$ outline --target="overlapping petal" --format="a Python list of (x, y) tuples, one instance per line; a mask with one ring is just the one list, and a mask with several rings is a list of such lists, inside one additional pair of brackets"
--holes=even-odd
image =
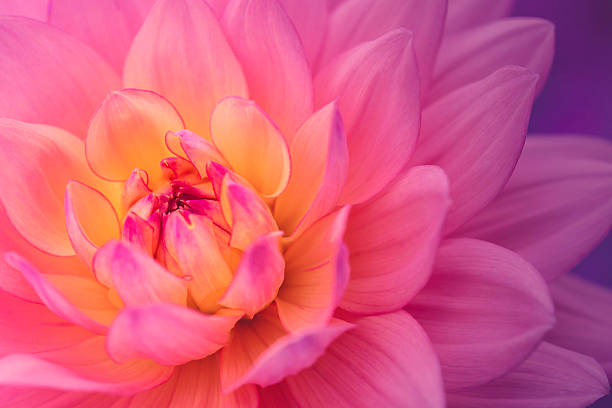
[(487, 0), (453, 0), (448, 2), (448, 6), (445, 29), (446, 34), (450, 34), (493, 21), (509, 15), (516, 0), (496, 0), (494, 3)]

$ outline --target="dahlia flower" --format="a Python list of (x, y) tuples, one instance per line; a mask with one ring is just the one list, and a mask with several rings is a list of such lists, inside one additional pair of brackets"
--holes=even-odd
[(580, 136), (525, 137), (532, 101), (544, 84), (553, 56), (553, 25), (535, 18), (505, 18), (511, 2), (419, 0), (99, 0), (3, 0), (0, 9), (0, 111), (0, 190), (2, 235), (0, 241), (0, 406), (13, 407), (558, 407), (582, 407), (606, 393), (612, 369), (611, 327), (605, 325), (612, 298), (609, 291), (563, 275), (605, 236), (612, 220), (612, 145), (602, 140)]

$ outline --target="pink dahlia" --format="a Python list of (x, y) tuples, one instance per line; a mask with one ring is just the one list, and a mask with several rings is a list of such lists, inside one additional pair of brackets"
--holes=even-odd
[(612, 359), (606, 313), (612, 304), (611, 293), (564, 275), (609, 231), (612, 214), (612, 145), (586, 136), (525, 137), (532, 103), (549, 70), (553, 53), (553, 27), (539, 19), (504, 18), (509, 1), (445, 0), (161, 0), (155, 1), (3, 0), (1, 14), (23, 14), (0, 17), (0, 190), (2, 235), (0, 242), (0, 406), (13, 407), (539, 407), (583, 407), (607, 392)]

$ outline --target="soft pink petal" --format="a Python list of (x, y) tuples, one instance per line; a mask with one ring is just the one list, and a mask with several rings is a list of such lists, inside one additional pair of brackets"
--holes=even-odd
[(552, 63), (554, 48), (554, 25), (548, 21), (536, 18), (512, 18), (497, 21), (451, 36), (445, 40), (441, 47), (436, 66), (433, 84), (427, 95), (427, 101), (433, 101), (450, 92), (467, 84), (481, 79), (502, 67), (508, 65), (515, 65), (522, 66), (540, 75), (536, 88), (536, 95), (541, 90), (545, 83)]
[(232, 271), (223, 256), (220, 245), (217, 241), (213, 225), (208, 217), (194, 214), (183, 216), (179, 214), (169, 214), (164, 233), (165, 245), (169, 254), (178, 264), (183, 275), (190, 277), (189, 286), (189, 292), (201, 311), (214, 312), (218, 307), (217, 303), (232, 281)]
[(141, 169), (134, 169), (130, 174), (127, 180), (123, 183), (121, 199), (122, 205), (122, 210), (126, 211), (139, 200), (151, 193), (151, 189), (148, 187), (149, 179), (147, 172)]
[(224, 97), (232, 95), (248, 96), (247, 86), (241, 67), (229, 46), (213, 13), (204, 0), (161, 0), (155, 4), (135, 39), (126, 60), (124, 75), (124, 86), (153, 90), (167, 97), (178, 109), (185, 120), (188, 128), (208, 139), (210, 115), (216, 103)]
[[(84, 311), (77, 307), (71, 300), (64, 294), (49, 280), (53, 276), (46, 276), (42, 274), (30, 263), (25, 259), (14, 253), (8, 253), (4, 255), (4, 259), (11, 267), (20, 271), (39, 297), (50, 310), (68, 321), (83, 327), (97, 334), (103, 334), (107, 332), (108, 317), (104, 316), (104, 321), (98, 321), (95, 317), (94, 310)], [(86, 292), (82, 293), (84, 300), (87, 300), (88, 293)], [(55, 279), (61, 277), (61, 275), (55, 275)], [(75, 279), (84, 279), (82, 278), (72, 277)]]
[(419, 166), (411, 169), (399, 177), (380, 194), (366, 203), (352, 208), (347, 227), (346, 240), (350, 255), (351, 275), (346, 291), (340, 306), (352, 312), (367, 314), (389, 312), (402, 307), (417, 293), (421, 290), (429, 278), (441, 235), (441, 231), (450, 202), (447, 177), (440, 168), (433, 166)]
[(109, 62), (116, 72), (121, 73), (125, 57), (134, 38), (155, 0), (133, 0), (120, 2), (114, 1), (99, 1), (85, 2), (78, 0), (49, 0), (48, 23), (59, 28), (90, 46)]
[(505, 376), (488, 384), (460, 392), (448, 394), (448, 408), (478, 408), (485, 407), (508, 408), (540, 408), (544, 407), (567, 408), (586, 407), (609, 392), (610, 388), (604, 373), (600, 366), (591, 358), (547, 343), (542, 343), (534, 353), (518, 367)]
[(315, 113), (300, 127), (290, 147), (291, 153), (291, 176), (286, 189), (276, 200), (274, 208), (274, 215), (277, 222), (286, 235), (291, 235), (298, 228), (302, 230), (306, 228), (316, 220), (327, 214), (337, 206), (347, 174), (348, 166), (348, 153), (343, 123), (335, 103), (330, 103)]
[(221, 101), (215, 108), (211, 118), (210, 130), (213, 143), (235, 172), (247, 180), (265, 197), (274, 197), (280, 194), (287, 185), (291, 171), (289, 148), (283, 136), (262, 110), (252, 101), (237, 97), (228, 97)]
[(516, 67), (505, 67), (479, 81), (461, 88), (432, 104), (423, 111), (422, 125), (419, 143), (410, 165), (433, 164), (441, 166), (450, 179), (451, 197), (453, 201), (445, 226), (445, 233), (450, 233), (480, 211), (500, 192), (513, 171), (523, 146), (534, 96), (535, 83), (538, 77), (524, 68)]
[(515, 253), (487, 242), (469, 239), (444, 240), (439, 250), (431, 279), (422, 291), (408, 304), (407, 309), (426, 330), (440, 359), (446, 388), (452, 390), (483, 384), (502, 375), (527, 357), (554, 323), (553, 306), (545, 283), (536, 270)]
[(108, 92), (119, 87), (119, 79), (112, 69), (102, 58), (89, 48), (68, 35), (45, 24), (24, 18), (14, 17), (0, 17), (0, 66), (3, 74), (0, 78), (0, 88), (2, 92), (0, 100), (0, 116), (36, 123), (43, 123), (61, 127), (72, 132), (80, 138), (84, 138), (90, 116)]
[(251, 321), (245, 321), (237, 325), (233, 332), (231, 342), (221, 351), (221, 381), (223, 392), (232, 391), (245, 384), (253, 383), (265, 387), (276, 383), (288, 376), (293, 375), (310, 366), (320, 357), (331, 342), (342, 333), (353, 326), (345, 322), (338, 322), (329, 326), (302, 331), (289, 335), (282, 327), (275, 313), (271, 309), (259, 314)]
[(277, 230), (275, 221), (268, 207), (256, 193), (247, 187), (231, 180), (228, 173), (224, 178), (221, 190), (220, 201), (221, 206), (224, 216), (232, 230), (231, 235), (230, 245), (235, 248), (243, 250), (247, 247), (259, 236), (264, 235)]
[(106, 394), (86, 392), (77, 392), (57, 390), (41, 388), (31, 388), (33, 389), (5, 386), (0, 386), (0, 407), (5, 408), (16, 407), (57, 408), (129, 408), (129, 397), (122, 397)]
[(411, 31), (414, 39), (414, 48), (421, 81), (421, 89), (426, 89), (429, 82), (442, 36), (443, 27), (446, 10), (446, 0), (429, 0), (424, 2), (419, 0), (346, 0), (330, 14), (329, 27), (321, 57), (319, 61), (319, 67), (323, 67), (336, 56), (364, 42), (373, 40), (393, 30), (401, 28)]
[(299, 0), (279, 0), (286, 12), (292, 21), (303, 45), (305, 55), (311, 67), (314, 65), (318, 56), (326, 34), (326, 30), (328, 14), (327, 0), (311, 0), (307, 1)]
[(79, 258), (90, 267), (94, 255), (98, 248), (110, 240), (120, 238), (120, 228), (118, 216), (112, 205), (104, 195), (87, 185), (76, 181), (70, 181), (67, 186), (64, 201), (67, 231), (72, 245)]
[(442, 379), (437, 358), (425, 333), (415, 320), (402, 310), (394, 313), (364, 318), (356, 321), (356, 327), (340, 337), (327, 349), (325, 354), (311, 367), (285, 380), (285, 387), (299, 407), (352, 407), (359, 408), (382, 407), (402, 407), (441, 408), (445, 406)]
[(0, 4), (0, 15), (6, 15), (23, 16), (42, 21), (46, 21), (47, 15), (47, 5), (49, 0), (3, 0)]
[(345, 125), (349, 154), (349, 175), (342, 198), (343, 203), (352, 203), (366, 200), (378, 192), (395, 176), (408, 160), (413, 150), (419, 130), (419, 79), (412, 44), (412, 37), (408, 31), (401, 29), (387, 34), (373, 41), (367, 42), (339, 56), (317, 75), (315, 82), (316, 96), (316, 107), (320, 107), (336, 99)]
[(285, 279), (276, 300), (279, 316), (284, 327), (291, 332), (310, 327), (319, 327), (327, 324), (332, 316), (344, 292), (350, 273), (347, 248), (343, 245), (343, 238), (349, 211), (347, 206), (322, 218), (315, 223), (296, 239), (288, 245), (285, 255), (286, 262), (285, 273)]
[(567, 275), (560, 278), (551, 284), (550, 288), (555, 306), (556, 324), (546, 337), (547, 341), (559, 346), (593, 357), (601, 364), (606, 371), (609, 379), (612, 379), (612, 347), (610, 343), (612, 336), (612, 325), (610, 325), (610, 310), (612, 310), (612, 291), (608, 288), (590, 283), (578, 277)]
[(234, 313), (227, 315), (209, 315), (181, 306), (170, 304), (153, 304), (144, 306), (125, 308), (118, 316), (110, 327), (106, 341), (107, 351), (114, 361), (123, 363), (145, 359), (150, 359), (162, 365), (180, 365), (190, 361), (200, 359), (212, 354), (224, 346), (229, 339), (230, 330), (241, 317), (242, 313)]
[(152, 303), (166, 302), (186, 306), (187, 288), (186, 281), (172, 274), (143, 251), (132, 245), (122, 241), (111, 241), (102, 247), (96, 254), (93, 261), (94, 272), (99, 281), (111, 283), (121, 299), (128, 306), (137, 306)]
[(158, 248), (160, 229), (158, 226), (158, 221), (150, 222), (142, 218), (134, 212), (129, 212), (123, 222), (123, 227), (121, 237), (125, 240), (133, 244), (151, 256), (154, 256)]
[(219, 302), (223, 306), (244, 311), (248, 317), (252, 317), (259, 311), (267, 306), (273, 301), (277, 294), (284, 277), (285, 261), (279, 247), (279, 233), (273, 233), (258, 238), (245, 249), (232, 281), (227, 290)]
[(160, 182), (161, 175), (160, 160), (172, 155), (165, 145), (165, 136), (167, 131), (185, 128), (184, 122), (172, 104), (161, 96), (149, 91), (129, 89), (111, 93), (104, 101), (92, 118), (88, 129), (85, 150), (88, 162), (95, 173), (109, 180), (127, 180), (134, 168), (144, 169), (148, 173), (150, 186), (157, 187)]
[(284, 136), (289, 141), (302, 122), (313, 112), (313, 91), (311, 75), (305, 53), (298, 34), (285, 10), (277, 0), (230, 0), (227, 6), (222, 20), (222, 24), (229, 41), (240, 61), (248, 82), (250, 98), (257, 102), (279, 127)]
[[(172, 133), (178, 140), (178, 145), (184, 154), (192, 163), (197, 168), (198, 172), (203, 178), (207, 176), (206, 169), (209, 162), (213, 161), (224, 166), (229, 166), (221, 154), (213, 144), (199, 135), (188, 130), (183, 130), (176, 133)], [(181, 155), (180, 151), (171, 150), (177, 155)], [(169, 135), (171, 134), (166, 134), (166, 142), (168, 145)]]
[(605, 140), (583, 136), (543, 136), (527, 138), (525, 148), (514, 173), (502, 193), (471, 221), (454, 234), (488, 240), (517, 252), (534, 265), (547, 280), (551, 280), (568, 271), (582, 260), (609, 233), (612, 222), (612, 144)]
[(446, 34), (456, 32), (505, 17), (509, 15), (516, 0), (497, 0), (493, 1), (487, 0), (450, 0), (448, 6), (445, 30)]

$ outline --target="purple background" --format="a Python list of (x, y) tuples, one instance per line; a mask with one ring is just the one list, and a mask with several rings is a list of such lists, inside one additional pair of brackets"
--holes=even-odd
[[(547, 84), (535, 103), (530, 125), (530, 133), (576, 133), (597, 135), (612, 140), (612, 0), (517, 0), (514, 10), (514, 16), (537, 16), (553, 22), (556, 27), (556, 46), (555, 59)], [(575, 272), (590, 280), (612, 288), (612, 234), (609, 234), (606, 240), (588, 257), (574, 269)], [(594, 408), (612, 407), (612, 395), (608, 395), (590, 407)]]

